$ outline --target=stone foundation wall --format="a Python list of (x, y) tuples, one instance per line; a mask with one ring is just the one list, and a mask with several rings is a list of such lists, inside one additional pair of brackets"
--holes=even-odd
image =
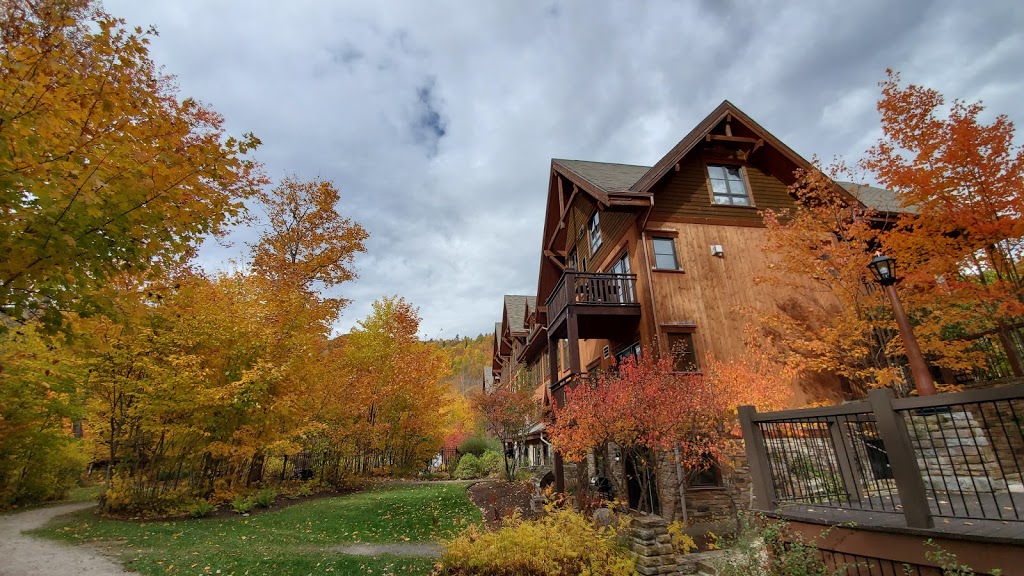
[[(1000, 462), (1014, 462), (1016, 439), (1020, 439), (1020, 432), (1009, 432), (994, 424), (1006, 421), (1010, 414), (999, 414), (998, 404), (990, 404), (955, 407), (950, 412), (926, 413), (906, 411), (903, 415), (917, 454), (918, 464), (927, 487), (939, 492), (959, 491), (991, 494), (1010, 491), (1019, 492), (1024, 491), (1018, 469), (1014, 466), (1010, 467), (1000, 466)], [(995, 439), (999, 442), (998, 447), (994, 446)], [(1001, 453), (997, 460), (997, 450)]]
[(697, 565), (674, 553), (671, 543), (671, 537), (668, 532), (668, 522), (657, 516), (638, 516), (633, 518), (630, 528), (630, 549), (635, 555), (635, 571), (642, 576), (653, 576), (666, 575), (671, 576), (697, 574)]
[[(724, 485), (719, 487), (697, 488), (685, 487), (684, 492), (687, 512), (686, 517), (689, 524), (709, 521), (733, 515), (736, 508), (745, 509), (750, 507), (751, 499), (751, 480), (744, 452), (735, 452), (729, 455), (729, 465), (724, 467), (726, 471), (722, 480)], [(670, 454), (666, 454), (656, 469), (655, 482), (660, 508), (660, 516), (670, 520), (681, 520), (683, 517), (676, 463)], [(609, 473), (616, 491), (616, 498), (624, 502), (627, 498), (625, 475), (625, 467), (621, 461), (614, 466), (609, 466)]]

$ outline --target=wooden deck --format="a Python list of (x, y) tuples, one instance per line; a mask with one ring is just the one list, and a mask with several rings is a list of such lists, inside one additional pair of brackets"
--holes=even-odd
[(767, 515), (785, 520), (806, 522), (829, 526), (840, 525), (855, 526), (859, 529), (918, 535), (929, 537), (957, 538), (989, 541), (1024, 546), (1024, 521), (1000, 520), (985, 520), (933, 515), (934, 527), (929, 529), (909, 528), (902, 513), (877, 510), (869, 510), (808, 504), (787, 504)]

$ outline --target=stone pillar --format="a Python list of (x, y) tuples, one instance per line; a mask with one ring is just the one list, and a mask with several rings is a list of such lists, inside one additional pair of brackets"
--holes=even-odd
[(630, 528), (630, 547), (635, 556), (635, 570), (640, 576), (682, 575), (697, 574), (697, 565), (675, 554), (671, 542), (671, 537), (668, 532), (668, 521), (658, 516), (640, 516), (633, 518)]

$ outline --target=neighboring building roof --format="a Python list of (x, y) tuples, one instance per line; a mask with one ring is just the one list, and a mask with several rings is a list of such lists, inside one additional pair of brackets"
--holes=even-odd
[(523, 295), (504, 295), (505, 312), (507, 316), (508, 326), (511, 333), (520, 333), (526, 331), (525, 324), (525, 319), (526, 307), (535, 305), (535, 297)]
[(911, 213), (916, 213), (918, 209), (914, 206), (903, 207), (896, 192), (889, 190), (863, 184), (857, 184), (852, 182), (838, 181), (837, 183), (854, 196), (862, 203), (869, 208), (883, 212), (896, 213), (902, 212)]
[(650, 170), (650, 167), (633, 165), (575, 160), (553, 159), (591, 183), (607, 192), (612, 191), (623, 191), (627, 190)]

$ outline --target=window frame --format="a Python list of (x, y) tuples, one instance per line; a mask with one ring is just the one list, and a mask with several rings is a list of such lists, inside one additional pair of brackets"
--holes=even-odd
[[(676, 246), (676, 238), (671, 236), (656, 235), (652, 235), (651, 240), (652, 244), (653, 264), (652, 269), (660, 271), (682, 271), (679, 260), (678, 253)], [(667, 241), (671, 247), (671, 254), (674, 265), (672, 268), (663, 268), (658, 265), (657, 241)]]
[(676, 359), (673, 357), (673, 372), (679, 374), (697, 374), (702, 373), (702, 368), (700, 364), (695, 335), (696, 331), (695, 327), (683, 326), (664, 327), (663, 331), (666, 351), (669, 355), (673, 355), (669, 339), (674, 336), (684, 335), (688, 335), (691, 347), (692, 361), (694, 369), (682, 371), (676, 370)]
[(635, 341), (622, 347), (620, 347), (613, 355), (617, 367), (627, 356), (631, 356), (636, 357), (638, 361), (642, 358), (643, 350), (640, 340)]
[[(713, 459), (710, 467), (700, 472), (694, 472), (690, 470), (685, 470), (686, 478), (686, 483), (687, 489), (694, 490), (709, 490), (722, 489), (724, 486), (721, 466), (717, 459)], [(714, 476), (713, 483), (702, 483), (698, 484), (694, 482), (698, 474), (702, 474), (711, 472)]]
[[(706, 183), (712, 206), (723, 206), (743, 208), (755, 208), (756, 204), (745, 165), (737, 162), (730, 162), (726, 160), (709, 159), (705, 163), (705, 169)], [(738, 198), (739, 194), (733, 194), (729, 187), (730, 181), (726, 173), (725, 181), (727, 190), (725, 196), (730, 199), (730, 203), (721, 203), (716, 200), (716, 196), (722, 196), (722, 194), (716, 194), (712, 184), (711, 167), (722, 168), (725, 170), (732, 168), (738, 169), (742, 178), (742, 183), (745, 189), (745, 197), (748, 204), (736, 204), (731, 201), (732, 198)]]
[[(602, 232), (600, 224), (600, 210), (595, 210), (594, 212), (588, 220), (586, 225), (591, 255), (595, 255), (602, 245), (603, 241)], [(596, 234), (596, 244), (595, 241), (595, 232)]]

